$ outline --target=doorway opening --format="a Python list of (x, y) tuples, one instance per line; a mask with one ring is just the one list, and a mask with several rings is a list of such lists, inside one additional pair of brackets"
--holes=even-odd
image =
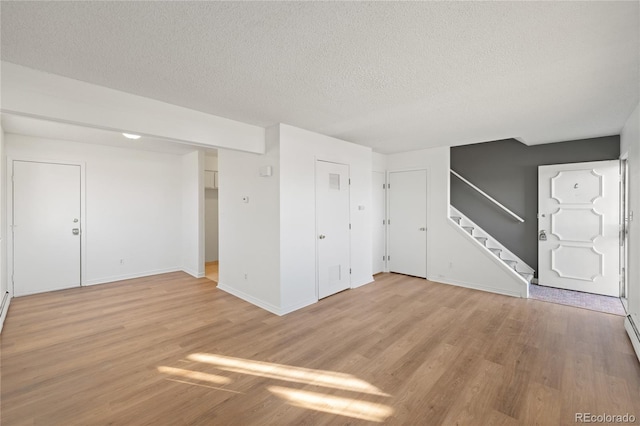
[(218, 220), (219, 216), (218, 191), (218, 161), (217, 152), (207, 152), (205, 155), (204, 180), (204, 209), (205, 217), (204, 221), (205, 245), (205, 277), (213, 282), (218, 283), (219, 279), (219, 229)]

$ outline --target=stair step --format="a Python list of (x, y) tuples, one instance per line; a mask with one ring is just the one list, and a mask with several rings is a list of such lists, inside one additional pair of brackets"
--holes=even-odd
[(504, 260), (504, 262), (515, 270), (518, 262), (514, 260)]
[(502, 249), (498, 248), (489, 248), (489, 249), (492, 253), (498, 257), (500, 257), (500, 255), (502, 251)]
[(460, 224), (461, 220), (461, 217), (457, 216), (452, 216), (451, 219), (457, 223)]
[(520, 275), (527, 280), (527, 282), (531, 283), (532, 278), (533, 280), (534, 274), (523, 272), (519, 272)]
[(486, 246), (486, 241), (487, 243), (488, 238), (484, 237), (475, 237), (476, 239), (477, 240), (482, 244)]
[(463, 226), (461, 227), (469, 233), (469, 234), (473, 235), (473, 230), (476, 229), (472, 226)]

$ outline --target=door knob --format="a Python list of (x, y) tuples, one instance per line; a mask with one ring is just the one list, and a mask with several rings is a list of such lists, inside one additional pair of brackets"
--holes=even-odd
[(545, 241), (547, 240), (547, 236), (545, 230), (541, 230), (539, 233), (539, 241)]
[(321, 239), (325, 239), (326, 237), (326, 236), (321, 234), (318, 238)]
[(73, 235), (79, 235), (80, 231), (79, 228), (73, 228), (72, 231)]

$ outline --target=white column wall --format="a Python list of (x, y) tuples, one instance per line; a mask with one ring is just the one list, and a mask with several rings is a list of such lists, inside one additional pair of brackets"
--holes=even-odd
[[(264, 155), (254, 154), (222, 149), (218, 152), (219, 188), (219, 288), (276, 314), (281, 314), (280, 255), (279, 148), (278, 135), (278, 127), (267, 129), (267, 149)], [(259, 172), (262, 166), (271, 166), (274, 174), (269, 177), (260, 177)], [(248, 197), (248, 202), (244, 202), (242, 197)]]
[(280, 202), (281, 210), (280, 219), (282, 307), (283, 313), (289, 312), (317, 301), (316, 282), (316, 241), (315, 194), (315, 160), (325, 160), (349, 165), (351, 180), (350, 194), (351, 234), (351, 282), (353, 288), (372, 282), (371, 199), (372, 152), (370, 148), (354, 144), (287, 125), (280, 125), (281, 174), (280, 193)]

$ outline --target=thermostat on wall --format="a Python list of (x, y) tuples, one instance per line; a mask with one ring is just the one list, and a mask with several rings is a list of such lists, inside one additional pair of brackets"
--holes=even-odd
[(262, 177), (268, 177), (272, 176), (272, 166), (262, 166), (259, 171), (259, 175)]

